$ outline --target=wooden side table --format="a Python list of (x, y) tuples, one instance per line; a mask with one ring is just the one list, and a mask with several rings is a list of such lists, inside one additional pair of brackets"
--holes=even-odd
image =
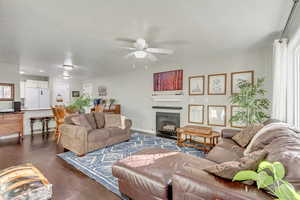
[[(221, 135), (217, 132), (213, 131), (210, 127), (190, 126), (185, 126), (185, 127), (177, 129), (177, 145), (180, 146), (192, 147), (207, 152), (217, 144), (220, 136)], [(192, 139), (196, 137), (200, 137), (198, 138), (204, 141), (203, 142), (197, 141), (194, 139)]]
[(41, 117), (31, 117), (30, 120), (31, 134), (31, 138), (35, 137), (34, 136), (34, 123), (36, 122), (40, 122), (42, 125), (42, 135), (44, 138), (45, 133), (45, 129), (46, 129), (46, 133), (48, 136), (49, 132), (49, 121), (53, 120), (55, 118), (52, 116), (43, 116)]

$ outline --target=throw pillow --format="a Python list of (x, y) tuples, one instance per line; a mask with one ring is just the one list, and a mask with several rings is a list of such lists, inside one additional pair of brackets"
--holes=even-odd
[(122, 115), (121, 118), (121, 124), (120, 128), (124, 130), (126, 129), (126, 125), (125, 120), (126, 122), (126, 117)]
[(119, 114), (105, 114), (105, 128), (119, 127), (117, 128), (121, 127), (122, 123), (121, 125), (121, 115)]
[(263, 128), (263, 125), (261, 124), (257, 125), (253, 124), (255, 125), (251, 125), (241, 131), (231, 138), (235, 141), (235, 142), (239, 144), (240, 146), (245, 148), (249, 143), (251, 140), (259, 130)]
[(72, 121), (74, 125), (85, 127), (88, 132), (92, 130), (93, 129), (92, 127), (86, 118), (85, 115), (77, 115), (79, 116), (75, 116), (71, 118)]
[(231, 161), (235, 161), (240, 159), (240, 156), (234, 152), (229, 150), (230, 149), (221, 148), (223, 147), (216, 146), (209, 152), (206, 158), (209, 160), (213, 161), (217, 163), (221, 163)]
[(260, 162), (264, 160), (267, 155), (267, 151), (263, 150), (259, 150), (259, 151), (252, 152), (252, 153), (244, 157), (237, 161), (234, 161), (226, 162), (208, 167), (204, 169), (206, 171), (219, 177), (226, 179), (232, 180), (236, 173), (237, 173), (242, 170), (254, 170), (256, 171), (258, 166)]

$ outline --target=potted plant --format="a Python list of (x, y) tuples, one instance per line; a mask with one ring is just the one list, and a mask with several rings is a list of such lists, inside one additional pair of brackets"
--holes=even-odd
[(251, 180), (256, 181), (256, 182), (258, 189), (262, 188), (268, 191), (274, 196), (275, 196), (280, 200), (300, 200), (300, 194), (296, 192), (294, 188), (291, 184), (284, 180), (283, 179), (285, 176), (285, 169), (281, 162), (277, 162), (271, 163), (267, 161), (262, 161), (259, 165), (257, 171), (247, 170), (241, 171), (236, 174), (233, 179), (233, 181), (244, 181)]
[(81, 113), (85, 113), (85, 108), (90, 106), (91, 104), (91, 100), (90, 98), (85, 96), (82, 96), (72, 102), (69, 106), (67, 106), (68, 113), (69, 112), (73, 113), (77, 112)]
[(240, 93), (234, 94), (230, 97), (231, 104), (238, 105), (241, 109), (236, 114), (231, 117), (230, 122), (241, 122), (247, 125), (247, 126), (251, 124), (257, 123), (261, 123), (265, 120), (269, 118), (268, 111), (269, 113), (270, 101), (265, 97), (266, 91), (263, 87), (264, 78), (259, 78), (256, 83), (250, 83), (246, 81), (241, 81), (237, 84), (240, 90)]
[(109, 101), (110, 105), (109, 103), (109, 109), (111, 109), (111, 107), (116, 101), (116, 99), (110, 98)]

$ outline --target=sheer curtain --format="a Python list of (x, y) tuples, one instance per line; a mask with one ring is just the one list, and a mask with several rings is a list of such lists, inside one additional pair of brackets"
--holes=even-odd
[(298, 128), (300, 128), (300, 28), (293, 38), (289, 43), (288, 50), (289, 59), (288, 60), (288, 76), (287, 81), (288, 85), (287, 90), (287, 122), (292, 125)]
[(288, 63), (288, 50), (287, 39), (282, 39), (281, 41), (279, 40), (275, 40), (273, 46), (273, 95), (272, 118), (278, 119), (282, 121), (286, 121), (287, 119), (287, 85)]

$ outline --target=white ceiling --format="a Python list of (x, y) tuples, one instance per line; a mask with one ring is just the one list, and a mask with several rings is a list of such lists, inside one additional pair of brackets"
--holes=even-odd
[[(194, 59), (200, 56), (217, 55), (229, 51), (239, 51), (251, 48), (256, 48), (258, 44), (263, 45), (268, 41), (272, 35), (282, 29), (286, 20), (292, 4), (292, 0), (147, 0), (18, 0), (0, 0), (0, 62), (18, 64), (25, 71), (36, 75), (41, 69), (45, 70), (44, 74), (54, 74), (61, 73), (61, 69), (57, 67), (63, 63), (67, 55), (72, 55), (73, 64), (78, 65), (74, 75), (79, 77), (98, 76), (131, 70), (134, 60), (126, 60), (122, 57), (129, 51), (117, 48), (128, 44), (115, 41), (119, 37), (125, 37), (134, 38), (143, 37), (148, 40), (151, 46), (156, 46), (174, 49), (176, 54), (169, 56), (159, 56), (159, 61), (154, 65), (160, 65), (180, 63), (182, 59)], [(175, 41), (175, 44), (169, 44), (168, 41)], [(158, 45), (161, 40), (166, 42)], [(137, 65), (143, 65), (140, 61)], [(154, 64), (145, 63), (150, 66)]]

